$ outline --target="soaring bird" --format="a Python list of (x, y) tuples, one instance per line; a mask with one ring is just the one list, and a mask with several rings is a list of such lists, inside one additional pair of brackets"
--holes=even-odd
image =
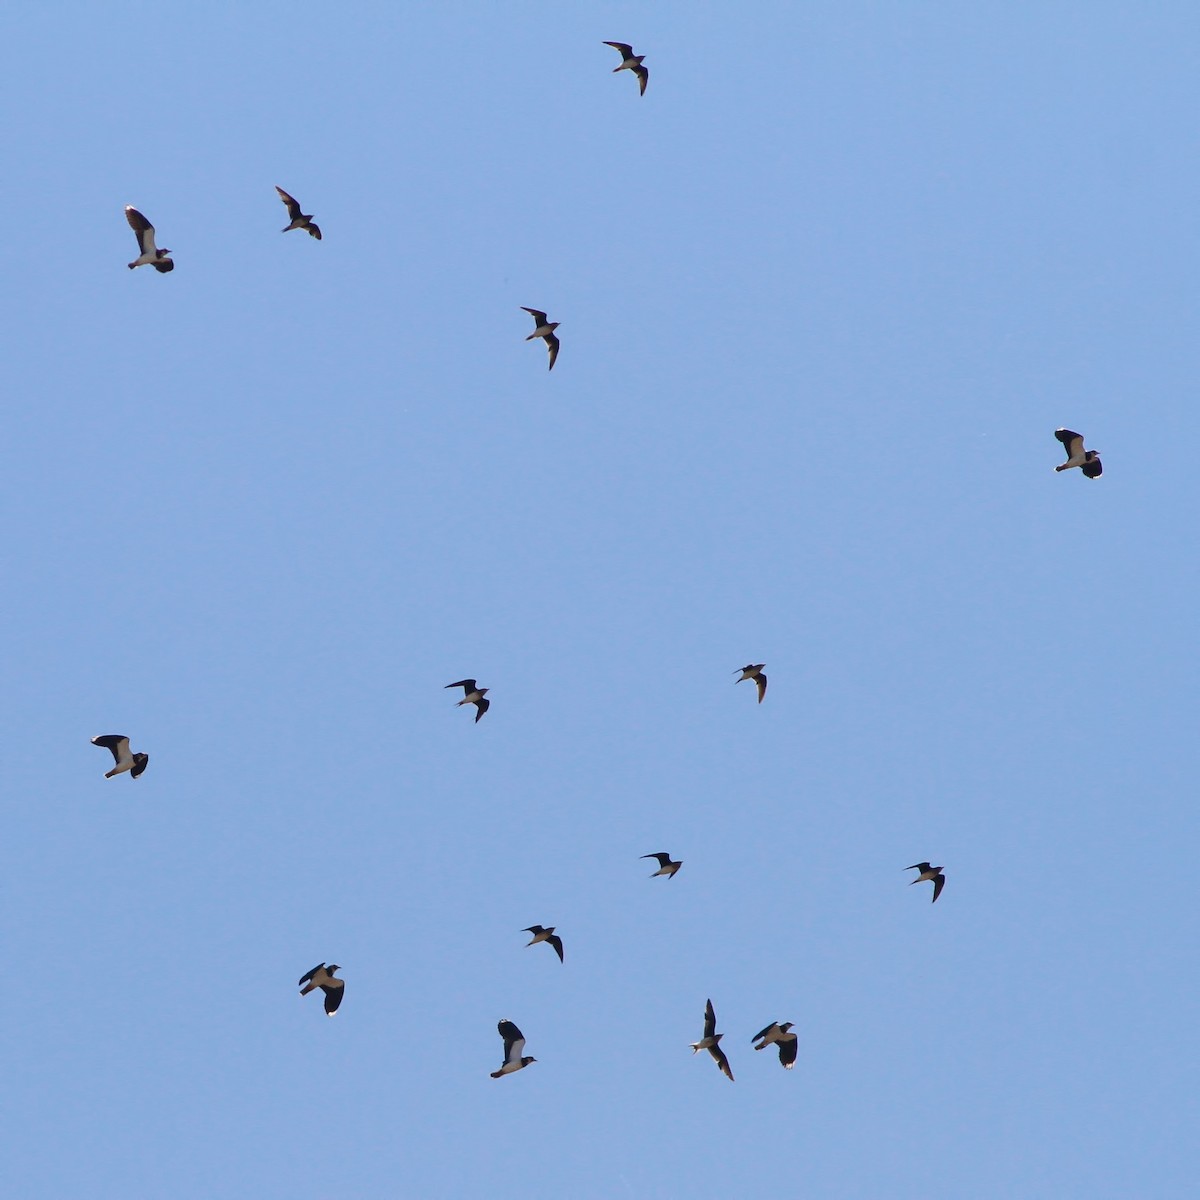
[(537, 1060), (531, 1056), (521, 1056), (525, 1043), (524, 1036), (515, 1024), (509, 1020), (503, 1019), (498, 1022), (498, 1031), (504, 1042), (504, 1060), (500, 1069), (489, 1074), (494, 1079), (520, 1070)]
[(302, 989), (299, 995), (304, 996), (319, 987), (324, 991), (324, 1006), (326, 1015), (332, 1017), (341, 1004), (344, 994), (344, 980), (334, 977), (334, 973), (341, 968), (335, 964), (327, 966), (323, 962), (300, 978), (298, 985)]
[(710, 998), (706, 1003), (704, 1030), (703, 1039), (690, 1045), (694, 1053), (706, 1048), (722, 1072), (732, 1081), (734, 1079), (726, 1056), (718, 1044), (724, 1035), (715, 1032), (716, 1026), (715, 1012)]
[(602, 43), (619, 51), (622, 55), (622, 62), (620, 66), (613, 69), (613, 73), (628, 69), (638, 77), (639, 82), (640, 94), (644, 95), (648, 81), (648, 69), (643, 66), (644, 55), (634, 55), (632, 45), (611, 41), (606, 41)]
[(767, 678), (763, 672), (764, 664), (749, 664), (733, 673), (741, 675), (734, 684), (747, 680), (754, 680), (757, 686), (758, 694), (758, 702), (761, 703), (766, 693), (767, 687)]
[(470, 703), (475, 704), (477, 708), (477, 714), (475, 718), (475, 724), (479, 721), (490, 706), (490, 701), (485, 698), (486, 694), (490, 689), (477, 687), (475, 679), (467, 679), (444, 686), (448, 688), (463, 687), (465, 694), (464, 699), (460, 700), (456, 706), (460, 706)]
[(653, 873), (650, 878), (661, 876), (673, 877), (682, 865), (682, 860), (672, 861), (668, 853), (664, 852), (660, 852), (641, 856), (642, 859), (653, 858), (658, 861), (660, 869)]
[(916, 869), (921, 873), (914, 880), (910, 881), (910, 885), (924, 881), (932, 881), (934, 885), (933, 895), (931, 903), (936, 901), (945, 883), (942, 867), (931, 866), (929, 861), (911, 865), (908, 869)]
[(778, 1046), (779, 1061), (785, 1069), (792, 1069), (796, 1061), (798, 1045), (797, 1035), (791, 1032), (794, 1023), (786, 1022), (781, 1024), (776, 1022), (768, 1026), (755, 1035), (752, 1041), (759, 1042), (754, 1048), (761, 1051), (773, 1043)]
[(1098, 478), (1102, 473), (1102, 466), (1098, 451), (1092, 450), (1085, 451), (1082, 434), (1063, 428), (1055, 430), (1055, 436), (1064, 446), (1067, 456), (1067, 461), (1055, 467), (1056, 473), (1075, 467), (1080, 467), (1084, 476), (1090, 479)]
[(530, 314), (535, 319), (535, 330), (525, 340), (532, 340), (539, 337), (544, 338), (549, 354), (549, 371), (553, 368), (559, 351), (560, 341), (554, 330), (559, 326), (561, 322), (548, 322), (546, 312), (522, 306), (522, 310)]
[(128, 771), (134, 780), (144, 772), (148, 763), (148, 755), (144, 753), (130, 753), (129, 738), (124, 735), (108, 734), (95, 736), (91, 740), (92, 744), (108, 749), (113, 754), (115, 766), (105, 774), (105, 778), (111, 778), (121, 773)]
[(290, 222), (281, 232), (286, 232), (297, 229), (305, 229), (315, 240), (322, 240), (321, 228), (312, 221), (312, 215), (302, 213), (300, 204), (289, 194), (276, 185), (275, 189), (288, 211)]
[(155, 242), (155, 229), (141, 212), (127, 204), (124, 209), (128, 223), (135, 233), (139, 247), (139, 257), (126, 265), (131, 269), (144, 265), (152, 265), (160, 274), (172, 271), (176, 265), (170, 257), (171, 251), (167, 249), (157, 249)]
[(556, 952), (562, 963), (564, 961), (562, 940), (555, 933), (555, 927), (544, 927), (537, 925), (522, 930), (534, 935), (527, 947), (542, 942), (548, 942)]

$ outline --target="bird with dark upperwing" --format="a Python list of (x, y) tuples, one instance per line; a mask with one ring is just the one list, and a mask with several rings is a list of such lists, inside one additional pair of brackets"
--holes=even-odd
[(661, 876), (673, 877), (682, 865), (682, 860), (672, 861), (668, 853), (664, 852), (659, 852), (640, 856), (641, 859), (652, 858), (659, 862), (659, 868), (650, 878)]
[(537, 338), (543, 338), (548, 349), (549, 359), (549, 365), (548, 370), (552, 370), (559, 352), (560, 340), (554, 332), (561, 322), (549, 322), (545, 312), (523, 306), (522, 310), (530, 314), (535, 319), (535, 330), (524, 339), (528, 341)]
[(543, 942), (550, 944), (557, 954), (561, 962), (564, 962), (563, 945), (560, 937), (555, 934), (555, 927), (544, 927), (536, 925), (522, 930), (534, 934), (531, 942), (527, 943), (527, 947)]
[(708, 1050), (720, 1070), (732, 1081), (734, 1080), (727, 1058), (719, 1044), (724, 1035), (716, 1033), (716, 1023), (715, 1012), (710, 998), (706, 1003), (704, 1030), (702, 1039), (696, 1043), (691, 1044), (694, 1054), (702, 1049)]
[(306, 230), (315, 240), (322, 240), (322, 234), (319, 226), (313, 222), (311, 214), (303, 214), (300, 205), (292, 196), (276, 185), (275, 189), (288, 212), (290, 223), (280, 232), (286, 232), (298, 229)]
[(610, 46), (622, 54), (622, 64), (613, 70), (613, 74), (623, 70), (629, 70), (635, 74), (639, 81), (639, 94), (644, 95), (648, 81), (648, 69), (642, 65), (645, 55), (634, 55), (632, 45), (613, 41), (606, 41), (602, 44)]
[(456, 706), (461, 706), (467, 704), (474, 704), (477, 708), (475, 723), (479, 721), (490, 706), (490, 701), (486, 699), (486, 694), (490, 689), (477, 687), (476, 680), (472, 679), (466, 679), (444, 686), (448, 688), (463, 687), (465, 694), (464, 699), (460, 700)]
[(138, 257), (127, 265), (131, 270), (142, 265), (151, 265), (160, 273), (168, 273), (176, 267), (170, 256), (171, 250), (157, 248), (155, 241), (155, 229), (141, 212), (127, 204), (124, 209), (127, 220), (137, 239), (140, 253)]
[(1055, 467), (1056, 473), (1079, 466), (1083, 475), (1090, 479), (1098, 478), (1103, 471), (1098, 451), (1084, 449), (1084, 440), (1082, 435), (1069, 429), (1061, 428), (1055, 431), (1055, 436), (1064, 446), (1068, 459)]
[(304, 996), (319, 987), (324, 993), (324, 1007), (326, 1015), (331, 1017), (337, 1012), (344, 995), (344, 980), (334, 977), (334, 973), (341, 968), (336, 964), (326, 966), (325, 962), (320, 964), (301, 977), (297, 985), (301, 987), (300, 995)]
[(111, 778), (126, 771), (136, 780), (145, 770), (148, 764), (148, 754), (140, 752), (134, 753), (130, 751), (129, 738), (124, 735), (109, 734), (96, 736), (91, 739), (92, 744), (109, 750), (114, 758), (114, 767), (106, 773), (105, 778)]
[(748, 680), (752, 680), (756, 682), (758, 693), (758, 703), (762, 702), (767, 690), (767, 678), (763, 672), (764, 664), (749, 664), (733, 673), (741, 675), (735, 684)]
[(785, 1069), (792, 1069), (796, 1063), (798, 1044), (797, 1034), (790, 1032), (794, 1026), (792, 1022), (779, 1023), (775, 1022), (763, 1029), (752, 1038), (752, 1042), (760, 1042), (753, 1047), (757, 1051), (762, 1050), (773, 1044), (778, 1046), (779, 1061)]
[(931, 903), (936, 902), (945, 882), (942, 867), (931, 866), (929, 861), (911, 865), (908, 869), (917, 869), (920, 873), (916, 879), (910, 881), (910, 885), (925, 881), (933, 881), (934, 887)]
[(520, 1070), (537, 1061), (534, 1057), (521, 1055), (525, 1044), (524, 1036), (515, 1024), (506, 1018), (498, 1022), (498, 1031), (504, 1042), (504, 1060), (500, 1069), (489, 1074), (494, 1079)]

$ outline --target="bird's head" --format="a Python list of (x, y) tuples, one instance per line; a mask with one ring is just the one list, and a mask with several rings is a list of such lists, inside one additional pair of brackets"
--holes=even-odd
[(481, 696), (486, 695), (490, 689), (486, 688), (476, 688), (477, 693)]
[(787, 1033), (789, 1031), (793, 1028), (794, 1023), (790, 1022), (786, 1022), (781, 1025), (780, 1029), (783, 1033)]
[(523, 1066), (527, 1066), (537, 1061), (535, 1057), (531, 1056), (524, 1056), (522, 1059)]
[(548, 322), (548, 327), (550, 330), (554, 330), (558, 328), (561, 322), (555, 321), (553, 322)]
[(331, 975), (340, 969), (339, 965), (333, 964), (325, 967), (327, 974)]

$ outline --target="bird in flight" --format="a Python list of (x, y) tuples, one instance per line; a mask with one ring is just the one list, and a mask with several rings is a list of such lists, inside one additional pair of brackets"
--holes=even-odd
[(303, 214), (300, 205), (292, 196), (276, 185), (275, 189), (288, 212), (291, 223), (281, 231), (286, 232), (297, 229), (304, 229), (316, 240), (322, 240), (321, 228), (313, 222), (311, 214)]
[(131, 270), (142, 265), (152, 265), (160, 274), (172, 271), (175, 266), (169, 249), (157, 249), (155, 242), (155, 229), (141, 212), (131, 206), (125, 205), (125, 213), (128, 223), (133, 230), (137, 239), (139, 248), (139, 256), (127, 265)]
[(560, 958), (560, 962), (564, 961), (562, 940), (555, 933), (555, 927), (544, 927), (536, 925), (522, 931), (529, 932), (533, 935), (531, 942), (527, 943), (527, 947), (542, 942), (546, 942), (550, 944)]
[(525, 1037), (514, 1023), (506, 1019), (498, 1021), (498, 1031), (504, 1042), (504, 1060), (500, 1069), (489, 1074), (494, 1079), (520, 1070), (537, 1060), (531, 1056), (522, 1056), (525, 1043)]
[(1075, 467), (1080, 467), (1084, 476), (1090, 479), (1099, 477), (1103, 470), (1098, 451), (1092, 450), (1084, 450), (1084, 440), (1082, 434), (1063, 428), (1055, 430), (1055, 436), (1062, 444), (1066, 450), (1067, 460), (1055, 467), (1055, 471), (1059, 472)]
[(143, 773), (148, 764), (148, 753), (130, 753), (129, 738), (124, 735), (109, 734), (95, 736), (91, 740), (92, 744), (108, 749), (114, 757), (114, 767), (106, 773), (105, 778), (111, 778), (121, 773), (128, 771), (134, 780)]
[(910, 885), (924, 881), (932, 881), (934, 885), (933, 895), (931, 903), (936, 901), (945, 883), (942, 867), (931, 866), (929, 861), (911, 865), (908, 869), (916, 869), (921, 873), (914, 880), (910, 881)]
[(324, 1007), (326, 1015), (332, 1017), (338, 1009), (344, 996), (344, 980), (334, 977), (334, 973), (341, 968), (336, 964), (327, 966), (323, 962), (300, 978), (298, 984), (302, 989), (299, 995), (304, 996), (319, 987), (324, 991)]
[(548, 349), (549, 357), (549, 371), (553, 368), (559, 351), (560, 341), (554, 330), (559, 326), (561, 322), (548, 322), (546, 312), (522, 306), (522, 310), (530, 314), (535, 319), (535, 330), (524, 340), (528, 341), (540, 337), (544, 339)]
[(752, 1042), (760, 1042), (754, 1048), (761, 1051), (773, 1043), (778, 1046), (779, 1061), (785, 1069), (792, 1069), (796, 1061), (798, 1045), (797, 1035), (791, 1032), (794, 1023), (786, 1022), (781, 1024), (776, 1022), (768, 1026), (755, 1035)]
[(470, 703), (475, 704), (477, 708), (477, 714), (475, 718), (475, 724), (479, 721), (490, 706), (490, 701), (485, 698), (486, 694), (490, 689), (477, 687), (475, 679), (467, 679), (444, 686), (447, 688), (464, 687), (464, 698), (458, 702), (456, 706), (460, 706)]
[(699, 1042), (691, 1044), (694, 1053), (706, 1048), (720, 1069), (732, 1082), (734, 1079), (727, 1058), (719, 1044), (724, 1035), (716, 1033), (716, 1023), (715, 1012), (710, 998), (706, 1005), (703, 1037)]
[(641, 856), (642, 859), (653, 858), (658, 861), (660, 869), (653, 873), (650, 878), (661, 876), (673, 877), (682, 865), (682, 860), (672, 861), (668, 853), (664, 852), (660, 852)]
[(741, 675), (734, 684), (747, 680), (752, 680), (756, 682), (758, 693), (758, 703), (762, 702), (767, 690), (767, 678), (763, 672), (764, 664), (749, 664), (733, 673)]
[(644, 55), (634, 55), (632, 45), (611, 41), (606, 41), (602, 43), (619, 51), (622, 55), (622, 61), (621, 65), (613, 69), (613, 73), (628, 69), (636, 75), (639, 81), (640, 95), (644, 95), (648, 81), (648, 69), (643, 66)]

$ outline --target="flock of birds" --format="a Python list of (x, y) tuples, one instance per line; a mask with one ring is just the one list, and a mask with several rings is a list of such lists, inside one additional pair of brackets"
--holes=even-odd
[[(173, 272), (175, 265), (169, 249), (157, 247), (155, 228), (139, 210), (127, 205), (124, 212), (138, 242), (139, 254), (127, 267), (152, 266), (160, 273)], [(319, 989), (324, 993), (324, 1010), (329, 1017), (337, 1012), (345, 994), (345, 981), (335, 975), (340, 966), (322, 962), (302, 976), (298, 983), (301, 997)], [(1083, 434), (1062, 427), (1054, 432), (1068, 457), (1054, 469), (1059, 472), (1076, 467), (1090, 480), (1103, 474), (1098, 451), (1085, 449)], [(126, 772), (135, 780), (147, 769), (149, 755), (131, 751), (128, 735), (106, 734), (91, 738), (93, 744), (111, 751), (115, 764), (105, 775), (108, 779)], [(755, 1050), (776, 1046), (780, 1062), (786, 1070), (795, 1067), (799, 1041), (792, 1022), (772, 1022), (752, 1037)], [(503, 1062), (491, 1075), (493, 1079), (514, 1073), (538, 1060), (523, 1053), (526, 1039), (516, 1024), (507, 1018), (498, 1022), (498, 1032), (503, 1041)], [(702, 1037), (690, 1046), (694, 1053), (706, 1049), (722, 1073), (731, 1081), (735, 1078), (720, 1043), (725, 1034), (716, 1032), (716, 1012), (710, 998), (706, 1004)], [(552, 371), (560, 350), (559, 322), (550, 320), (544, 310), (521, 306), (534, 319), (534, 330), (524, 340), (543, 339)], [(320, 242), (323, 232), (295, 198), (276, 185), (276, 191), (290, 218), (282, 233), (301, 229)], [(464, 695), (456, 706), (475, 705), (474, 722), (478, 723), (489, 709), (488, 689), (470, 678), (445, 685), (446, 689), (463, 688)], [(639, 94), (644, 96), (650, 76), (642, 55), (635, 55), (629, 43), (603, 42), (619, 52), (623, 59), (613, 73), (628, 69), (638, 78)], [(933, 882), (932, 902), (937, 902), (945, 883), (943, 868), (925, 861), (906, 867), (919, 873), (910, 883)], [(565, 964), (563, 943), (554, 926), (533, 925), (522, 931), (533, 935), (527, 946), (547, 943)], [(756, 684), (758, 704), (763, 703), (768, 687), (763, 663), (751, 663), (733, 672), (739, 676), (735, 682), (752, 681)], [(682, 860), (672, 860), (668, 852), (655, 852), (640, 857), (656, 859), (660, 868), (650, 876), (673, 878), (682, 866)]]

